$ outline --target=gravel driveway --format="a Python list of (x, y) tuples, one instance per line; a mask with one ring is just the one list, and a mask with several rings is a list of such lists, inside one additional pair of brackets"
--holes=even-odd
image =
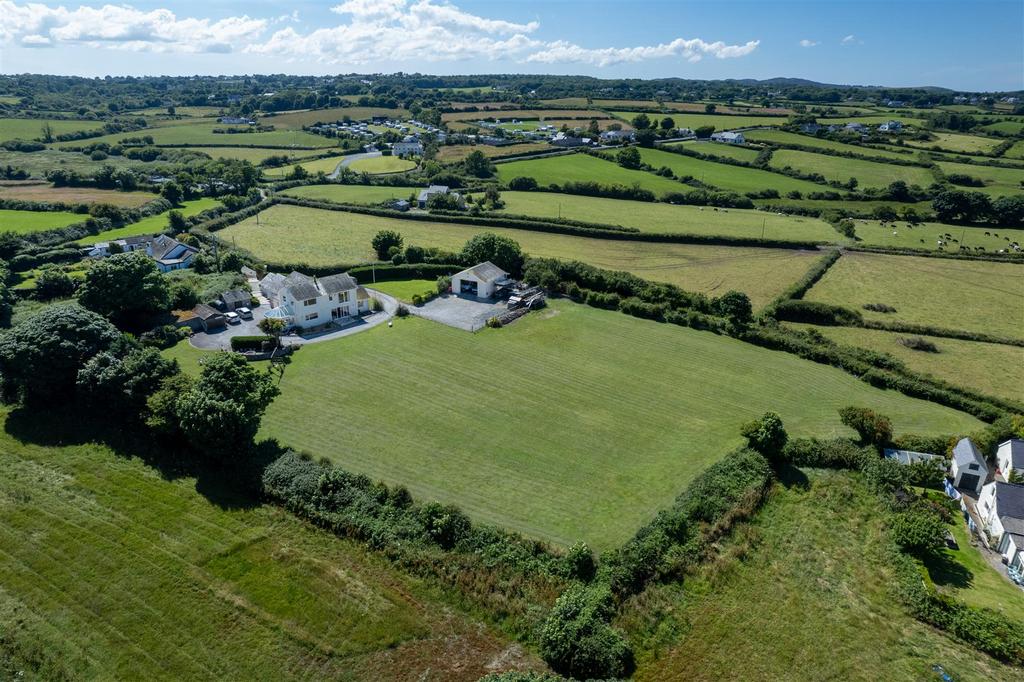
[(430, 320), (468, 331), (475, 331), (485, 326), (487, 319), (499, 315), (507, 309), (506, 301), (483, 300), (470, 297), (454, 295), (439, 296), (421, 306), (408, 306), (411, 314)]

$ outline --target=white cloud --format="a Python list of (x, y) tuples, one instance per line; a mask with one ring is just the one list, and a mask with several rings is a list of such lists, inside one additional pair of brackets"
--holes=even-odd
[(168, 9), (142, 11), (126, 5), (80, 6), (74, 9), (61, 6), (52, 8), (38, 3), (19, 4), (12, 0), (0, 0), (0, 40), (6, 42), (20, 36), (22, 44), (36, 45), (66, 43), (126, 50), (168, 52), (224, 52), (257, 38), (266, 29), (267, 21), (241, 16), (214, 21), (198, 18), (179, 18)]
[(843, 45), (848, 45), (853, 44), (856, 40), (854, 35), (850, 34), (842, 38), (839, 42)]
[(623, 63), (670, 57), (681, 57), (692, 63), (700, 61), (706, 54), (721, 59), (746, 56), (757, 48), (759, 41), (750, 41), (743, 45), (727, 45), (721, 41), (709, 43), (699, 39), (685, 39), (677, 38), (669, 43), (665, 43), (654, 46), (645, 46), (625, 48), (585, 48), (561, 40), (550, 44), (546, 48), (528, 55), (525, 61), (545, 63), (586, 63), (601, 67)]
[(801, 47), (808, 48), (816, 46), (820, 44), (820, 41), (816, 41), (808, 39), (803, 39), (798, 42)]

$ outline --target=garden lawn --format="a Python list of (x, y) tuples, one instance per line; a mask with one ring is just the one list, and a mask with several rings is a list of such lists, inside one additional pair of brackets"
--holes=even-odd
[(42, 130), (44, 125), (48, 123), (52, 130), (54, 136), (81, 131), (90, 131), (100, 129), (103, 125), (103, 121), (90, 121), (23, 118), (0, 118), (0, 142), (13, 139), (32, 140), (42, 140), (43, 134)]
[(691, 188), (674, 180), (638, 170), (632, 170), (621, 167), (615, 162), (581, 153), (563, 155), (530, 160), (512, 161), (495, 165), (500, 182), (507, 183), (514, 178), (522, 176), (534, 178), (540, 186), (560, 185), (570, 182), (595, 182), (605, 185), (621, 185), (629, 187), (636, 185), (651, 191), (660, 196), (672, 192), (683, 192)]
[(777, 487), (764, 508), (730, 540), (722, 543), (721, 556), (686, 579), (685, 588), (674, 586), (645, 594), (642, 602), (626, 605), (634, 620), (649, 623), (650, 639), (663, 641), (663, 647), (639, 652), (637, 681), (771, 680), (794, 682), (813, 679), (858, 681), (939, 679), (931, 667), (940, 663), (955, 681), (972, 682), (1019, 679), (1020, 671), (1002, 664), (911, 617), (893, 595), (894, 575), (886, 560), (879, 500), (855, 476), (845, 472), (808, 472), (810, 486)]
[(501, 213), (547, 218), (561, 217), (588, 222), (635, 228), (643, 232), (678, 233), (753, 238), (760, 238), (763, 230), (765, 238), (832, 242), (842, 240), (841, 236), (828, 224), (816, 218), (782, 215), (761, 211), (740, 209), (716, 210), (711, 207), (681, 206), (662, 203), (630, 201), (544, 192), (523, 192), (505, 191), (500, 194), (505, 206)]
[(618, 545), (674, 498), (696, 474), (740, 444), (739, 425), (769, 409), (779, 411), (792, 435), (845, 434), (836, 410), (850, 404), (869, 406), (892, 417), (897, 431), (942, 433), (980, 426), (976, 419), (944, 407), (873, 388), (842, 371), (728, 338), (555, 300), (546, 312), (533, 314), (505, 328), (473, 334), (419, 318), (397, 319), (393, 329), (382, 325), (340, 341), (306, 345), (285, 369), (280, 394), (267, 413), (261, 434), (391, 483), (407, 485), (418, 499), (457, 503), (478, 520), (499, 524), (534, 537), (566, 545), (581, 539), (602, 551)]
[(729, 144), (724, 144), (705, 141), (688, 141), (664, 145), (666, 149), (680, 148), (711, 156), (723, 157), (745, 162), (753, 162), (759, 154), (758, 150)]
[(89, 218), (88, 214), (82, 214), (64, 211), (36, 211), (5, 209), (0, 209), (0, 232), (13, 232), (17, 234), (27, 234), (59, 228), (74, 224), (83, 222)]
[[(853, 327), (814, 326), (820, 333), (839, 343), (891, 354), (915, 372), (932, 375), (941, 380), (992, 396), (1018, 402), (1024, 402), (1021, 386), (1024, 386), (1024, 347), (928, 336), (921, 337), (937, 345), (939, 353), (911, 350), (898, 341), (916, 335)], [(813, 325), (791, 324), (794, 328), (807, 329)]]
[(417, 166), (414, 161), (394, 156), (378, 156), (380, 157), (365, 158), (356, 160), (349, 164), (348, 168), (355, 172), (364, 172), (370, 174), (385, 174), (405, 172), (413, 169)]
[(796, 145), (850, 153), (866, 156), (883, 157), (902, 160), (915, 160), (915, 153), (903, 153), (838, 142), (827, 139), (780, 130), (752, 130), (744, 133), (745, 138), (750, 141), (777, 144), (784, 147), (788, 145)]
[(324, 185), (305, 185), (284, 190), (279, 194), (295, 197), (331, 201), (339, 203), (372, 205), (395, 199), (407, 199), (413, 194), (417, 194), (423, 189), (419, 187), (407, 187), (360, 185), (328, 184)]
[[(655, 149), (641, 149), (642, 160), (656, 169), (667, 165), (677, 176), (682, 177), (688, 175), (703, 183), (740, 193), (755, 192), (773, 188), (784, 195), (788, 192), (796, 190), (805, 193), (826, 191), (832, 188), (818, 184), (759, 169), (736, 166), (713, 162)], [(684, 191), (691, 188), (684, 187)]]
[(411, 280), (370, 283), (366, 284), (373, 289), (389, 295), (399, 300), (407, 303), (411, 301), (414, 295), (429, 296), (437, 293), (437, 285), (436, 280), (418, 279)]
[[(77, 241), (81, 246), (134, 236), (160, 233), (169, 228), (169, 211), (163, 213), (147, 217), (135, 223), (87, 237)], [(200, 213), (220, 206), (220, 202), (213, 198), (203, 198), (182, 202), (182, 205), (174, 209), (178, 211), (185, 217), (191, 217)]]
[[(806, 295), (804, 299), (840, 305), (859, 310), (866, 319), (887, 320), (1020, 338), (1024, 338), (1024, 265), (1017, 264), (861, 253), (846, 253)], [(882, 313), (863, 310), (862, 305), (880, 302), (896, 308), (896, 313)]]
[(890, 164), (812, 153), (799, 150), (779, 149), (773, 153), (770, 163), (772, 167), (781, 169), (788, 166), (805, 173), (819, 173), (828, 180), (845, 183), (852, 177), (857, 178), (859, 187), (884, 187), (899, 179), (910, 185), (915, 184), (925, 188), (936, 180), (928, 168)]
[(942, 171), (948, 175), (954, 173), (962, 173), (982, 180), (985, 186), (981, 188), (967, 187), (958, 188), (970, 191), (984, 191), (993, 196), (1024, 194), (1024, 169), (1017, 169), (1005, 168), (975, 164), (965, 164), (940, 161), (936, 163)]
[(117, 450), (96, 443), (97, 433), (118, 433), (107, 421), (95, 431), (80, 414), (64, 414), (56, 408), (35, 416), (0, 410), (0, 534), (0, 629), (4, 632), (0, 665), (5, 678), (18, 679), (25, 670), (29, 679), (233, 679), (274, 680), (298, 678), (374, 680), (431, 674), (441, 679), (476, 680), (507, 645), (493, 631), (445, 606), (425, 586), (400, 574), (380, 558), (231, 488), (230, 476), (205, 473), (197, 479), (175, 467), (163, 473), (146, 465), (151, 443), (120, 443)]
[(984, 154), (990, 152), (1003, 141), (998, 139), (958, 133), (931, 132), (936, 139), (932, 140), (905, 140), (906, 146), (930, 149), (934, 147), (959, 153), (976, 154)]
[[(982, 247), (989, 253), (996, 252), (1001, 249), (1009, 251), (1011, 242), (1024, 243), (1024, 229), (1014, 229), (995, 227), (971, 227), (929, 222), (914, 225), (901, 221), (894, 223), (882, 223), (876, 220), (854, 219), (857, 237), (866, 245), (935, 250), (957, 251), (960, 245), (965, 245), (973, 250), (977, 247)], [(946, 245), (942, 247), (938, 244), (939, 240), (947, 241)], [(900, 205), (892, 205), (899, 211)]]
[(252, 217), (216, 233), (224, 242), (250, 250), (256, 257), (277, 267), (326, 266), (346, 267), (375, 260), (370, 240), (379, 230), (396, 230), (404, 236), (405, 245), (433, 246), (458, 252), (475, 233), (492, 232), (511, 237), (530, 255), (582, 261), (604, 269), (625, 270), (647, 279), (676, 284), (688, 290), (719, 296), (732, 289), (747, 293), (756, 309), (766, 304), (804, 274), (821, 255), (818, 251), (678, 244), (586, 238), (535, 231), (407, 220), (291, 206), (277, 205), (260, 213), (259, 223)]

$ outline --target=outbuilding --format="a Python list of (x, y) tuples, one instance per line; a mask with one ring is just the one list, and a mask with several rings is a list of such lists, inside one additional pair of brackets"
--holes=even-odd
[(247, 307), (251, 305), (252, 296), (250, 292), (239, 290), (230, 290), (221, 294), (220, 297), (226, 311), (234, 311), (242, 307)]
[(508, 273), (488, 261), (479, 264), (455, 274), (451, 279), (452, 293), (487, 299), (493, 297), (497, 287), (510, 282)]
[(951, 468), (954, 486), (959, 489), (968, 491), (976, 495), (979, 494), (987, 478), (988, 471), (984, 458), (969, 438), (962, 438), (954, 447)]
[(198, 304), (192, 311), (200, 327), (207, 332), (218, 330), (226, 327), (226, 319), (222, 313), (211, 306), (204, 304)]

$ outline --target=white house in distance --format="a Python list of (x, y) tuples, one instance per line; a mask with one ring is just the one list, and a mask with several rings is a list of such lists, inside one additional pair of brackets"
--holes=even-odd
[(710, 139), (714, 142), (733, 144), (745, 144), (745, 138), (741, 132), (734, 132), (727, 131), (723, 132), (717, 132), (712, 134)]
[[(449, 194), (449, 187), (441, 185), (431, 185), (425, 189), (421, 190), (417, 198), (417, 204), (419, 208), (424, 209), (432, 196), (439, 194)], [(457, 196), (457, 193), (452, 193)]]
[(493, 296), (497, 287), (511, 283), (508, 273), (490, 262), (486, 261), (451, 276), (451, 289), (454, 294), (468, 295), (486, 299)]
[(1009, 481), (1011, 476), (1011, 472), (1016, 472), (1017, 476), (1024, 477), (1024, 440), (1018, 439), (1010, 439), (1000, 444), (997, 450), (996, 457), (997, 473), (1005, 480)]
[(1020, 570), (1024, 567), (1024, 555), (1020, 554), (1024, 547), (1024, 485), (993, 481), (982, 488), (977, 507), (984, 529), (996, 544), (998, 550), (1007, 564)]
[(260, 290), (273, 307), (264, 316), (284, 320), (287, 325), (307, 329), (324, 326), (333, 322), (346, 320), (369, 310), (369, 296), (365, 289), (359, 286), (354, 278), (346, 273), (317, 278), (294, 271), (287, 276), (276, 273), (268, 273), (259, 283)]
[(392, 144), (392, 151), (393, 155), (401, 157), (411, 155), (416, 155), (418, 156), (423, 154), (423, 147), (421, 143), (417, 141), (411, 142), (396, 142)]
[(954, 486), (976, 494), (980, 493), (987, 477), (988, 471), (983, 457), (969, 438), (962, 438), (954, 447), (951, 468)]

